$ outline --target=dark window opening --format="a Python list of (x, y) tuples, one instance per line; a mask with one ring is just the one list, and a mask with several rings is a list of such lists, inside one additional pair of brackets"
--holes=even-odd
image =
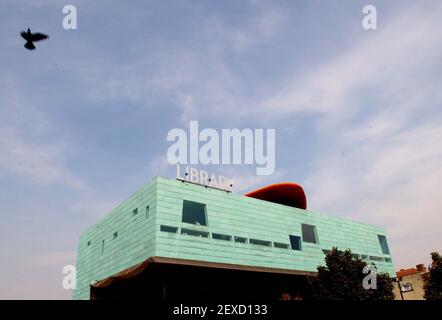
[(169, 226), (163, 225), (160, 226), (160, 231), (165, 232), (173, 233), (177, 233), (178, 232), (178, 228), (176, 227)]
[(367, 260), (368, 258), (368, 256), (366, 255), (361, 255), (362, 259)]
[(206, 215), (206, 204), (185, 200), (183, 202), (182, 218), (182, 222), (199, 225), (203, 226), (207, 226)]
[(149, 217), (149, 213), (150, 207), (148, 206), (146, 206), (145, 211), (145, 218), (147, 219)]
[(298, 251), (302, 250), (301, 238), (299, 236), (291, 235), (288, 237), (290, 238), (290, 242), (292, 250), (298, 250)]
[(327, 255), (332, 251), (330, 250), (324, 249), (322, 250), (325, 255)]
[(102, 240), (102, 244), (101, 251), (102, 255), (104, 253), (105, 245), (105, 240)]
[(389, 258), (385, 258), (385, 261), (390, 263), (393, 261)]
[(229, 241), (231, 241), (232, 237), (229, 235), (220, 234), (216, 233), (212, 233), (212, 238), (215, 239)]
[(249, 242), (251, 244), (257, 245), (266, 246), (270, 247), (271, 246), (271, 242), (269, 241), (254, 239), (250, 239)]
[(378, 235), (379, 242), (382, 250), (383, 254), (387, 254), (388, 256), (390, 254), (388, 246), (386, 237), (383, 235)]
[(91, 245), (91, 241), (88, 241), (87, 243), (87, 247), (89, 247)]
[(274, 247), (277, 248), (285, 249), (289, 249), (289, 245), (284, 243), (274, 242)]
[(369, 260), (376, 261), (381, 261), (385, 260), (381, 257), (373, 256), (368, 257), (371, 259)]
[(208, 232), (194, 230), (186, 229), (182, 228), (181, 230), (181, 234), (186, 235), (196, 236), (199, 237), (203, 237), (207, 238), (209, 234), (208, 233)]
[(113, 236), (113, 240), (115, 240), (118, 236), (118, 232), (114, 232)]
[(243, 237), (235, 236), (234, 239), (235, 242), (242, 243), (247, 243), (247, 238)]
[(303, 242), (311, 243), (316, 244), (319, 242), (318, 239), (316, 230), (316, 226), (307, 224), (302, 224), (302, 238)]
[(137, 208), (132, 211), (132, 215), (135, 216), (138, 214), (138, 208)]
[(358, 254), (353, 254), (355, 253), (351, 254), (352, 256), (352, 258), (357, 259), (361, 258), (360, 257), (360, 255)]

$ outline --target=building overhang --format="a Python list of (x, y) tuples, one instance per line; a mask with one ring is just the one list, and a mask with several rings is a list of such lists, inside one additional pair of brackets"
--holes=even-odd
[(316, 272), (297, 270), (284, 269), (252, 266), (233, 264), (213, 262), (194, 260), (180, 259), (176, 258), (160, 257), (154, 257), (149, 258), (143, 262), (135, 265), (120, 272), (91, 284), (91, 287), (96, 288), (105, 288), (116, 282), (128, 280), (137, 276), (149, 268), (156, 265), (172, 265), (192, 267), (198, 267), (220, 269), (255, 272), (289, 275), (300, 276), (313, 276), (317, 274)]

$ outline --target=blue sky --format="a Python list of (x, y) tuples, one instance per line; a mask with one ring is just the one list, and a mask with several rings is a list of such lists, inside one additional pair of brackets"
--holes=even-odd
[[(165, 162), (168, 131), (173, 128), (186, 128), (191, 120), (198, 120), (202, 128), (276, 128), (276, 170), (273, 176), (258, 177), (251, 166), (222, 166), (208, 169), (237, 179), (236, 191), (241, 193), (267, 183), (285, 180), (299, 182), (306, 190), (309, 209), (387, 227), (396, 269), (428, 262), (430, 251), (441, 250), (442, 176), (442, 7), (440, 1), (150, 1), (109, 1), (3, 0), (0, 6), (0, 68), (0, 284), (0, 298), (70, 298), (71, 292), (62, 289), (63, 265), (75, 263), (77, 241), (80, 233), (156, 175), (174, 177), (174, 169)], [(27, 28), (50, 34), (50, 40), (38, 44), (35, 52), (25, 50), (19, 32)], [(367, 31), (361, 28), (362, 7), (368, 3), (376, 5), (378, 12), (378, 30)], [(78, 11), (78, 30), (64, 30), (62, 9), (65, 4), (74, 4)]]

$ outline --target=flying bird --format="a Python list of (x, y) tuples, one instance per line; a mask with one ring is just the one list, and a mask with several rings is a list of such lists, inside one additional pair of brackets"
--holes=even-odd
[(36, 48), (33, 42), (41, 41), (42, 40), (47, 39), (50, 37), (46, 35), (41, 33), (31, 33), (31, 31), (29, 27), (27, 31), (28, 32), (23, 31), (20, 33), (23, 38), (27, 41), (24, 46), (26, 48), (29, 50), (33, 50), (36, 49)]

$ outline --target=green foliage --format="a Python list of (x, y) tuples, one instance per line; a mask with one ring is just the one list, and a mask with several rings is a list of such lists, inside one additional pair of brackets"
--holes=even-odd
[(430, 300), (442, 300), (442, 258), (438, 252), (432, 252), (431, 255), (432, 259), (432, 263), (431, 268), (429, 272), (428, 279), (424, 288), (425, 292), (425, 299)]
[(363, 279), (368, 275), (363, 273), (364, 266), (367, 266), (366, 262), (358, 258), (353, 257), (350, 250), (343, 251), (333, 248), (327, 255), (325, 259), (327, 266), (318, 266), (318, 276), (310, 277), (308, 281), (307, 289), (305, 293), (305, 299), (326, 300), (390, 300), (394, 299), (392, 279), (386, 274), (377, 274), (377, 289), (365, 289), (363, 286)]

